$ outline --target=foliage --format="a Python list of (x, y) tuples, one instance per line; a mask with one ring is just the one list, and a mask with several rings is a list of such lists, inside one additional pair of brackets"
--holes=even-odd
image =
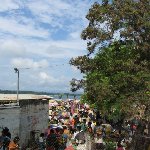
[(141, 0), (137, 1), (133, 0), (114, 0), (110, 3), (105, 0), (102, 4), (96, 3), (90, 8), (89, 12), (86, 17), (89, 21), (88, 27), (82, 32), (81, 37), (83, 40), (87, 40), (87, 55), (77, 57), (70, 60), (70, 64), (75, 66), (84, 74), (84, 78), (80, 80), (73, 79), (71, 83), (73, 92), (83, 87), (85, 93), (82, 99), (92, 105), (95, 105), (101, 109), (104, 114), (106, 113), (115, 116), (119, 113), (120, 114), (132, 114), (135, 110), (136, 105), (141, 104), (146, 105), (149, 109), (149, 94), (147, 94), (150, 90), (150, 45), (150, 4), (149, 0)]

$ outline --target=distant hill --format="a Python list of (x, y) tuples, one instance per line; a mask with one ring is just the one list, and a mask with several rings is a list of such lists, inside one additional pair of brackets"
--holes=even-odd
[[(55, 96), (53, 95), (58, 96), (59, 96), (60, 99), (62, 96), (76, 96), (74, 97), (79, 96), (79, 97), (83, 94), (73, 93), (58, 93), (44, 92), (29, 91), (19, 91), (20, 94), (30, 94), (45, 95), (50, 95)], [(16, 94), (16, 91), (12, 90), (1, 90), (0, 88), (0, 93), (3, 94)]]

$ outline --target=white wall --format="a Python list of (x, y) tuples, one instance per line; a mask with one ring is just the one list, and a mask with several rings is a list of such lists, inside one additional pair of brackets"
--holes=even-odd
[(31, 139), (30, 132), (35, 130), (36, 132), (38, 129), (39, 133), (39, 134), (43, 132), (47, 128), (48, 124), (49, 110), (48, 100), (44, 101), (40, 100), (22, 100), (19, 102), (20, 108), (11, 108), (3, 109), (5, 108), (0, 108), (0, 131), (2, 130), (1, 127), (7, 127), (9, 128), (13, 139), (15, 136), (19, 136), (20, 138), (20, 146), (23, 147), (28, 144), (30, 137)]
[(20, 118), (19, 120), (20, 114), (20, 108), (0, 108), (0, 130), (2, 130), (2, 127), (8, 127), (10, 130), (12, 137), (13, 139), (14, 137), (19, 135), (19, 128)]
[(34, 100), (34, 102), (29, 101), (27, 105), (27, 103), (22, 105), (21, 107), (20, 118), (20, 135), (21, 139), (20, 141), (21, 145), (25, 146), (28, 142), (31, 137), (30, 135), (31, 131), (39, 131), (38, 135), (39, 134), (42, 133), (47, 128), (48, 124), (48, 115), (49, 117), (48, 110), (48, 100), (47, 102), (37, 101)]

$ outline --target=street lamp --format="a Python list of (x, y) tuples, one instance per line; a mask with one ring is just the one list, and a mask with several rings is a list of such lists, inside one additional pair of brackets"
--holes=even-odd
[(17, 72), (18, 76), (17, 87), (17, 102), (19, 105), (19, 69), (18, 68), (14, 68), (16, 74)]

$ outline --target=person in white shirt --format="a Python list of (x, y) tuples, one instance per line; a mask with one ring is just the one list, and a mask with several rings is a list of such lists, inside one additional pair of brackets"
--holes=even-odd
[(97, 137), (95, 138), (96, 148), (99, 149), (103, 149), (105, 146), (105, 144), (103, 140), (102, 133), (100, 130), (98, 131), (97, 132)]
[(93, 121), (92, 120), (91, 128), (92, 126), (92, 131), (94, 131), (95, 127), (95, 125)]

